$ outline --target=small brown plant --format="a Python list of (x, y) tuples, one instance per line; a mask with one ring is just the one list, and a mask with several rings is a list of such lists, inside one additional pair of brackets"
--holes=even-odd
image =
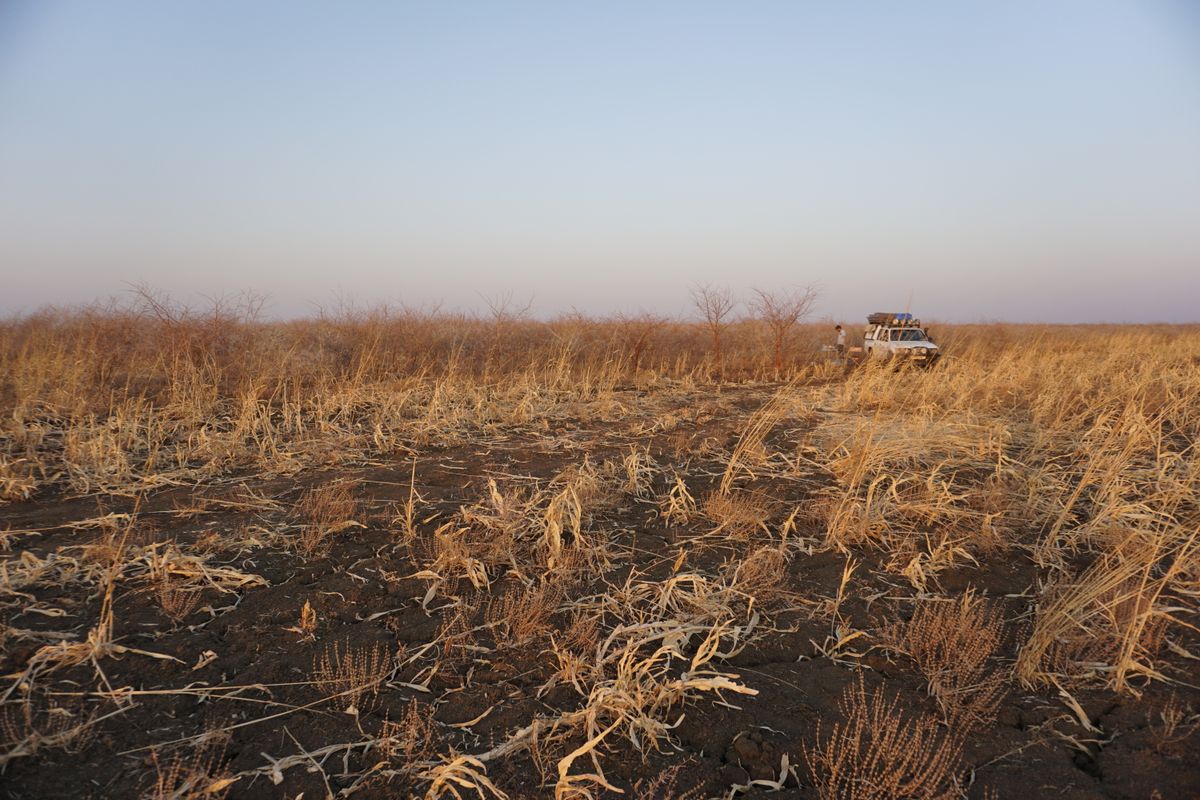
[(448, 613), (442, 620), (434, 639), (441, 647), (441, 662), (448, 667), (462, 666), (470, 660), (470, 647), (474, 644), (475, 634), (469, 618), (476, 612), (476, 607), (464, 603), (459, 605), (452, 613)]
[(236, 781), (221, 765), (224, 759), (223, 754), (208, 748), (197, 748), (190, 757), (179, 753), (164, 763), (156, 751), (152, 749), (150, 755), (154, 770), (154, 782), (143, 796), (147, 800), (222, 800)]
[(347, 713), (356, 714), (368, 707), (377, 697), (380, 687), (392, 671), (394, 659), (380, 642), (369, 646), (338, 645), (335, 641), (314, 662), (312, 671), (313, 681), (324, 695), (332, 696), (334, 702), (340, 706), (344, 705)]
[(811, 747), (806, 744), (802, 753), (818, 796), (822, 800), (948, 800), (961, 796), (953, 778), (959, 764), (959, 748), (953, 739), (941, 731), (935, 718), (922, 714), (908, 716), (901, 712), (899, 696), (888, 700), (882, 690), (868, 694), (861, 676), (847, 688), (839, 705), (843, 719), (833, 724), (828, 733), (820, 726)]
[(11, 461), (6, 457), (0, 454), (0, 505), (19, 500), (27, 500), (36, 493), (38, 485), (30, 466), (18, 466), (25, 463), (27, 459), (19, 458)]
[(578, 612), (572, 615), (571, 620), (566, 630), (563, 640), (566, 645), (584, 652), (590, 652), (594, 649), (598, 641), (600, 630), (599, 620), (596, 615), (582, 612)]
[(507, 634), (503, 641), (509, 645), (520, 646), (534, 641), (548, 632), (550, 618), (558, 601), (558, 592), (545, 584), (529, 588), (515, 588), (506, 593), (501, 599), (492, 601), (487, 608), (486, 622)]
[(958, 601), (926, 603), (919, 605), (908, 622), (893, 623), (882, 631), (882, 638), (888, 647), (911, 657), (928, 682), (929, 693), (937, 702), (946, 723), (955, 731), (977, 724), (992, 721), (1006, 690), (1006, 679), (993, 662), (1003, 639), (1003, 622), (998, 612), (969, 590)]
[(631, 447), (630, 451), (622, 460), (623, 474), (622, 491), (627, 495), (639, 498), (650, 497), (652, 481), (657, 470), (655, 462), (647, 450), (640, 450), (635, 447)]
[(170, 619), (177, 623), (181, 622), (194, 611), (199, 603), (202, 594), (201, 590), (188, 587), (185, 581), (179, 579), (165, 571), (157, 583), (155, 590), (155, 596), (159, 606)]
[(551, 647), (558, 664), (558, 668), (553, 679), (541, 691), (547, 690), (560, 681), (571, 684), (581, 694), (587, 694), (585, 686), (594, 674), (595, 665), (594, 660), (596, 649), (599, 642), (600, 629), (599, 622), (593, 613), (575, 612), (561, 637), (552, 634)]
[(76, 753), (85, 749), (95, 736), (93, 726), (96, 716), (81, 718), (67, 708), (52, 704), (42, 712), (35, 711), (32, 701), (27, 701), (18, 704), (4, 706), (0, 711), (0, 772), (11, 761), (22, 757), (31, 756), (43, 750), (58, 749), (70, 753)]
[(403, 716), (397, 721), (391, 721), (385, 717), (380, 732), (380, 753), (387, 761), (396, 763), (402, 772), (411, 769), (419, 762), (432, 760), (436, 754), (439, 737), (430, 708), (413, 699), (409, 704)]
[(416, 490), (415, 478), (416, 472), (416, 459), (413, 460), (411, 472), (407, 499), (403, 502), (391, 521), (392, 525), (400, 527), (401, 539), (401, 544), (411, 544), (417, 536), (416, 521), (417, 504), (424, 500)]
[(1155, 752), (1166, 754), (1176, 750), (1200, 729), (1200, 714), (1195, 713), (1179, 700), (1178, 695), (1173, 694), (1155, 716), (1148, 714), (1148, 726), (1150, 730)]
[(697, 765), (693, 762), (674, 764), (664, 769), (651, 779), (640, 779), (634, 784), (632, 796), (642, 798), (662, 798), (672, 800), (698, 800), (704, 796), (703, 786), (696, 786), (682, 791), (679, 786), (681, 779), (686, 783), (687, 777), (686, 772), (689, 767)]

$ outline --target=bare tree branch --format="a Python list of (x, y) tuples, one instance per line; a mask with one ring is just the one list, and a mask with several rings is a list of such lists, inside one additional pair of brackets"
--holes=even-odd
[(664, 326), (668, 318), (646, 312), (634, 316), (618, 315), (617, 320), (620, 326), (621, 337), (624, 341), (629, 352), (632, 371), (635, 375), (639, 370), (641, 359), (653, 333)]
[(511, 289), (491, 296), (480, 294), (480, 296), (488, 307), (490, 313), (496, 323), (503, 323), (520, 321), (526, 318), (532, 309), (534, 301), (532, 293), (524, 305), (520, 305), (514, 299), (514, 294)]
[(810, 285), (803, 287), (772, 292), (755, 288), (755, 298), (752, 305), (757, 314), (766, 324), (771, 334), (774, 353), (774, 367), (777, 375), (782, 371), (784, 346), (788, 334), (795, 325), (810, 313), (818, 295), (816, 288)]
[(728, 319), (738, 302), (728, 287), (714, 287), (709, 284), (695, 283), (691, 289), (692, 302), (699, 312), (703, 324), (711, 336), (713, 343), (713, 357), (719, 371), (722, 366), (722, 335), (728, 324)]

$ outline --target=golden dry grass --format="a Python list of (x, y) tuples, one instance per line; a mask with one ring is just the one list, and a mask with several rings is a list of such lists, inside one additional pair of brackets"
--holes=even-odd
[[(389, 601), (428, 616), (433, 636), (398, 658), (392, 648), (326, 642), (326, 613), (293, 596), (283, 628), (319, 648), (308, 677), (320, 700), (272, 712), (284, 716), (316, 706), (361, 718), (386, 684), (425, 694), (452, 677), (465, 692), (473, 670), (521, 649), (539, 661), (537, 700), (566, 691), (572, 703), (534, 714), (490, 741), (443, 737), (423, 704), (360, 735), (228, 775), (184, 756), (155, 763), (160, 795), (219, 794), (233, 784), (360, 753), (375, 760), (371, 781), (405, 781), (431, 796), (505, 796), (488, 771), (499, 760), (529, 758), (557, 798), (596, 797), (613, 790), (612, 762), (670, 752), (679, 716), (703, 701), (724, 707), (767, 694), (769, 687), (729, 663), (745, 647), (781, 632), (785, 612), (831, 625), (819, 655), (852, 669), (869, 646), (883, 644), (913, 661), (953, 736), (928, 715), (902, 713), (895, 697), (855, 684), (803, 753), (819, 797), (954, 797), (959, 737), (991, 720), (1011, 674), (1023, 692), (1089, 688), (1133, 697), (1155, 682), (1180, 682), (1167, 657), (1188, 658), (1200, 586), (1200, 333), (1189, 327), (939, 326), (947, 357), (935, 371), (901, 373), (872, 363), (846, 374), (813, 358), (820, 331), (789, 326), (786, 352), (758, 321), (719, 322), (720, 357), (709, 352), (711, 327), (649, 319), (482, 320), (406, 311), (277, 324), (161, 308), (40, 314), (0, 324), (0, 504), (68, 494), (140, 500), (166, 487), (244, 486), (176, 509), (177, 520), (203, 519), (214, 507), (253, 515), (253, 521), (185, 544), (155, 540), (136, 509), (70, 521), (81, 540), (48, 552), (20, 548), (41, 531), (10, 530), (0, 542), (0, 601), (13, 610), (30, 607), (37, 591), (72, 588), (100, 608), (84, 627), (54, 632), (6, 621), (1, 642), (27, 642), (30, 655), (2, 688), (5, 703), (48, 698), (57, 675), (87, 669), (98, 699), (125, 710), (140, 695), (108, 684), (106, 668), (117, 657), (180, 661), (114, 638), (114, 597), (128, 587), (154, 599), (176, 627), (224, 601), (240, 603), (266, 584), (245, 552), (285, 551), (300, 563), (319, 562), (370, 523), (364, 493), (339, 472), (352, 464), (400, 464), (406, 479), (388, 506), (389, 540), (362, 558), (389, 587)], [(558, 460), (541, 475), (497, 471), (456, 482), (468, 496), (450, 508), (418, 490), (418, 457), (482, 442), (500, 448), (517, 429)], [(91, 717), (72, 716), (61, 730), (7, 704), (4, 763), (77, 741), (91, 730)], [(1033, 577), (1003, 603), (946, 585), (965, 571), (984, 580), (999, 560), (1024, 563)], [(803, 558), (826, 553), (846, 565), (839, 585), (820, 595), (807, 586)], [(916, 609), (910, 622), (876, 623), (855, 607), (866, 601), (897, 592)], [(633, 521), (645, 513), (672, 536), (669, 552), (648, 552)], [(1160, 714), (1164, 742), (1189, 729), (1195, 715), (1174, 708)], [(286, 478), (311, 489), (275, 495), (251, 487)], [(616, 433), (601, 448), (584, 435), (600, 429)], [(395, 609), (354, 609), (358, 623)], [(736, 388), (754, 401), (739, 406), (722, 395)], [(374, 579), (360, 568), (346, 592)]]

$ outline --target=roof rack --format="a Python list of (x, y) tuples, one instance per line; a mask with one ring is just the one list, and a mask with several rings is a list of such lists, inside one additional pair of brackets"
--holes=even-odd
[(912, 313), (904, 312), (876, 312), (868, 315), (868, 323), (872, 325), (880, 325), (900, 327), (920, 327), (920, 320), (913, 317)]

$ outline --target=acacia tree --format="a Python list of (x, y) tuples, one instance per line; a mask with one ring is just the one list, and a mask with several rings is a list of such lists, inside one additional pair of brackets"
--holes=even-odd
[(726, 287), (714, 287), (709, 284), (696, 284), (692, 285), (691, 294), (693, 303), (700, 314), (702, 322), (712, 338), (714, 358), (718, 371), (722, 368), (722, 352), (721, 348), (722, 334), (728, 326), (728, 318), (738, 303), (730, 289)]
[(817, 288), (810, 286), (772, 292), (755, 288), (755, 298), (752, 304), (758, 316), (766, 323), (771, 335), (774, 354), (774, 367), (777, 375), (782, 371), (784, 345), (788, 334), (796, 324), (810, 313), (818, 295)]

